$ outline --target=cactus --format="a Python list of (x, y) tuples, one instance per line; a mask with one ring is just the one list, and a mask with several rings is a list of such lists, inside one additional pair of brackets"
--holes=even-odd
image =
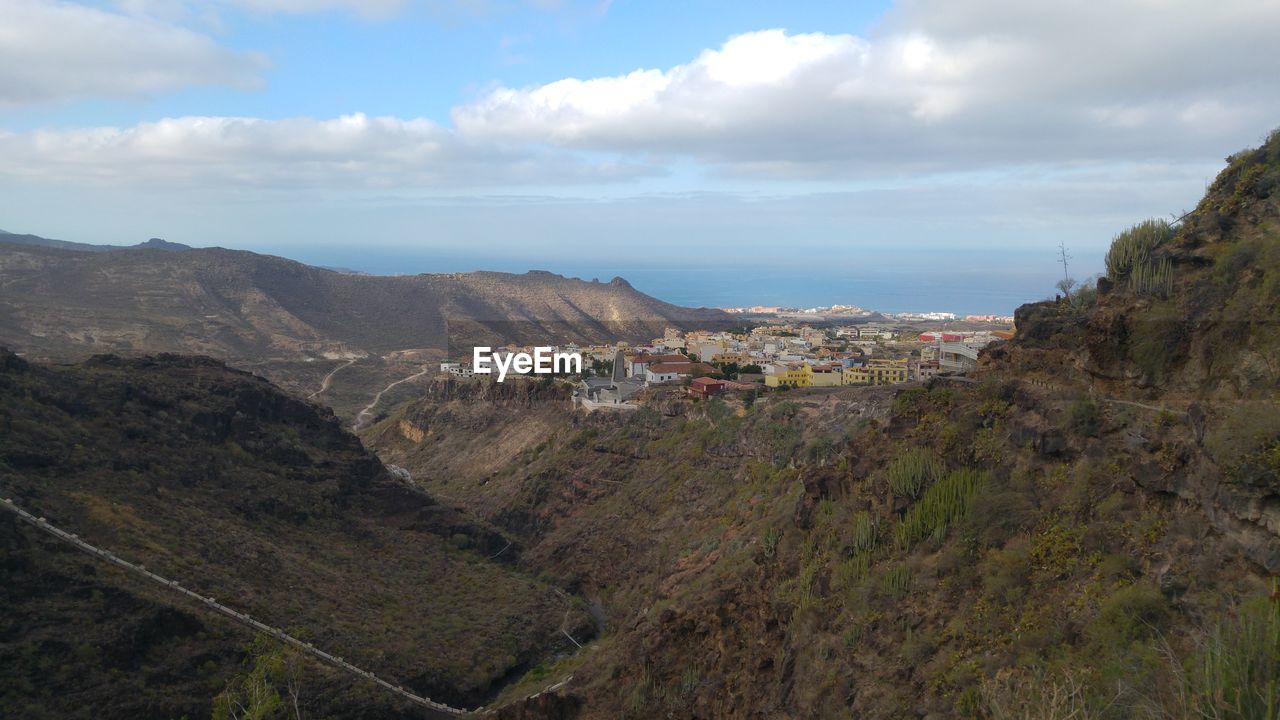
[(985, 474), (973, 469), (963, 469), (952, 472), (929, 489), (919, 502), (911, 507), (895, 528), (895, 540), (898, 548), (907, 549), (929, 536), (941, 537), (949, 526), (968, 512), (977, 493), (986, 478)]
[(1140, 223), (1116, 236), (1106, 257), (1107, 276), (1117, 283), (1126, 282), (1130, 290), (1136, 293), (1166, 295), (1172, 288), (1172, 264), (1167, 258), (1158, 260), (1152, 258), (1152, 253), (1174, 236), (1174, 231), (1165, 220), (1153, 219)]
[(866, 512), (861, 512), (853, 517), (853, 547), (858, 551), (868, 551), (874, 549), (877, 544), (879, 530), (877, 520)]
[(926, 486), (938, 480), (946, 471), (944, 461), (934, 452), (926, 448), (916, 448), (912, 447), (900, 452), (884, 470), (891, 491), (898, 496), (912, 499), (917, 498)]
[(1132, 291), (1141, 294), (1166, 295), (1172, 290), (1172, 264), (1167, 258), (1157, 261), (1149, 259), (1134, 266), (1129, 276), (1129, 287)]

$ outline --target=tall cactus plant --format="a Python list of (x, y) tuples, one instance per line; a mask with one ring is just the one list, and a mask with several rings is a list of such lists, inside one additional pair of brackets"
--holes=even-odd
[(1107, 276), (1116, 283), (1126, 282), (1131, 291), (1144, 294), (1168, 294), (1172, 288), (1172, 264), (1167, 258), (1158, 260), (1151, 257), (1154, 251), (1173, 237), (1174, 231), (1167, 222), (1161, 219), (1151, 219), (1138, 224), (1116, 236), (1106, 257)]

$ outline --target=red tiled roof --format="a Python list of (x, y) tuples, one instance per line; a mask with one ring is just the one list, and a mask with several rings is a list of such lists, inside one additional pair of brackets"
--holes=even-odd
[(687, 363), (692, 361), (687, 356), (680, 354), (660, 354), (637, 353), (626, 355), (628, 362), (637, 363), (662, 363), (683, 362)]

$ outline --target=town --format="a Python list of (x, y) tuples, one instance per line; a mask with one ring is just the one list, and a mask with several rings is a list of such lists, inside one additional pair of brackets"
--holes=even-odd
[[(682, 387), (692, 397), (705, 398), (732, 392), (752, 393), (841, 386), (876, 386), (927, 380), (938, 375), (961, 374), (976, 366), (979, 350), (995, 341), (1012, 337), (1012, 317), (984, 315), (959, 318), (948, 313), (905, 314), (877, 321), (846, 324), (818, 322), (831, 317), (830, 308), (788, 312), (773, 308), (743, 308), (737, 312), (768, 315), (769, 321), (738, 332), (668, 330), (648, 343), (583, 346), (568, 344), (549, 348), (550, 352), (581, 355), (584, 365), (579, 373), (560, 375), (577, 380), (573, 403), (584, 410), (610, 409), (627, 410), (640, 406), (635, 401), (644, 389), (661, 386)], [(469, 359), (441, 362), (440, 373), (465, 380), (481, 374)], [(510, 346), (486, 351), (498, 362), (531, 349)], [(863, 318), (862, 312), (851, 306), (838, 306), (835, 314)]]

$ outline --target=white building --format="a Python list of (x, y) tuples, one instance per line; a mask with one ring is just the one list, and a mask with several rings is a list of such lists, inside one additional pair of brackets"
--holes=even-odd
[(978, 350), (961, 343), (941, 343), (938, 347), (938, 360), (940, 371), (944, 373), (957, 373), (966, 372), (975, 368), (977, 364)]
[(472, 365), (455, 362), (441, 362), (441, 370), (448, 373), (453, 376), (461, 378), (472, 378), (474, 374)]

